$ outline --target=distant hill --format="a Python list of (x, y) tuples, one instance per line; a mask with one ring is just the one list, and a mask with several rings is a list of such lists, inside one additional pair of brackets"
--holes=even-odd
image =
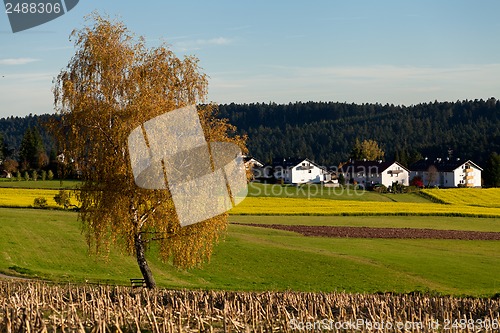
[[(500, 101), (493, 98), (486, 100), (426, 103), (409, 106), (402, 106), (374, 104), (352, 104), (333, 102), (300, 102), (281, 105), (272, 103), (268, 104), (230, 104), (220, 105), (220, 117), (226, 118), (237, 127), (240, 134), (249, 134), (248, 146), (251, 154), (264, 162), (280, 157), (307, 157), (321, 164), (330, 166), (346, 160), (356, 138), (377, 140), (386, 153), (386, 159), (419, 153), (423, 156), (436, 157), (447, 157), (450, 153), (455, 157), (470, 158), (483, 167), (491, 152), (500, 153)], [(53, 147), (53, 142), (39, 125), (53, 115), (32, 116), (0, 118), (0, 131), (8, 148), (16, 153), (25, 130), (31, 126), (39, 126), (47, 151)]]
[(277, 157), (308, 157), (321, 164), (331, 166), (347, 159), (355, 139), (372, 139), (378, 141), (386, 153), (385, 157), (389, 160), (395, 157), (419, 153), (423, 156), (436, 157), (446, 157), (450, 154), (455, 157), (470, 158), (483, 167), (491, 152), (500, 152), (500, 101), (492, 98), (484, 100), (427, 103), (409, 106), (401, 106), (374, 104), (352, 104), (333, 102), (300, 102), (283, 105), (273, 104), (229, 104), (220, 106), (220, 116), (229, 119), (231, 123), (237, 126), (239, 133), (249, 135), (248, 145), (251, 155), (265, 162)]

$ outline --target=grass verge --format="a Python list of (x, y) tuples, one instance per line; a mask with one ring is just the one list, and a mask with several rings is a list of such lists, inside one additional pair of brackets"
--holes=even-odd
[(19, 181), (12, 179), (0, 178), (0, 188), (14, 188), (37, 189), (73, 189), (78, 186), (81, 182), (77, 180), (62, 180), (64, 181), (56, 180), (44, 180), (46, 181), (39, 180), (35, 181), (31, 180), (27, 181), (23, 180)]

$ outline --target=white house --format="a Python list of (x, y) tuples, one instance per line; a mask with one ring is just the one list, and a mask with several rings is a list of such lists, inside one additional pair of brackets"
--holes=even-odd
[(244, 158), (244, 162), (246, 170), (252, 173), (252, 181), (262, 181), (266, 179), (271, 178), (272, 176), (269, 170), (265, 168), (263, 163), (253, 157), (245, 156)]
[(411, 171), (410, 174), (411, 179), (417, 176), (421, 177), (425, 186), (452, 187), (481, 187), (482, 168), (470, 160), (461, 160), (460, 158), (452, 159), (442, 159), (440, 158), (432, 160), (426, 158), (415, 163), (410, 166)]
[(312, 161), (306, 158), (307, 159), (284, 159), (281, 161), (273, 163), (274, 177), (279, 180), (283, 180), (284, 183), (292, 184), (315, 183), (320, 183), (326, 180), (330, 180), (328, 176), (330, 175), (325, 168), (318, 165)]
[(352, 161), (342, 166), (339, 171), (343, 175), (347, 182), (361, 184), (365, 186), (369, 186), (378, 184), (382, 184), (387, 187), (397, 184), (408, 186), (409, 184), (410, 171), (398, 162), (370, 161), (366, 161)]
[(252, 168), (257, 167), (263, 167), (264, 165), (263, 163), (256, 159), (252, 157), (246, 156), (243, 157), (246, 169), (249, 170)]

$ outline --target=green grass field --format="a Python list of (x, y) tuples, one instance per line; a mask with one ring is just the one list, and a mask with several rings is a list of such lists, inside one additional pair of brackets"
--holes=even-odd
[(278, 198), (321, 199), (357, 201), (392, 202), (402, 202), (429, 203), (429, 200), (420, 196), (415, 193), (395, 194), (381, 194), (371, 191), (366, 191), (362, 189), (356, 189), (351, 186), (345, 187), (329, 188), (319, 184), (306, 184), (298, 186), (290, 185), (267, 184), (255, 183), (249, 183), (248, 190), (248, 197), (273, 197)]
[[(435, 203), (414, 194), (381, 194), (350, 189), (331, 189), (310, 185), (299, 187), (256, 184), (251, 186), (249, 196), (231, 212), (229, 230), (224, 240), (216, 247), (212, 260), (201, 268), (181, 271), (156, 259), (154, 248), (148, 257), (158, 283), (161, 287), (243, 290), (298, 290), (302, 291), (395, 292), (427, 291), (458, 295), (489, 296), (500, 292), (500, 242), (492, 241), (361, 239), (347, 239), (306, 237), (290, 232), (245, 226), (237, 223), (246, 223), (383, 227), (484, 231), (500, 232), (500, 210), (493, 191), (465, 189), (455, 193), (438, 190), (430, 190), (435, 199), (449, 204)], [(128, 279), (141, 276), (134, 257), (125, 255), (114, 249), (105, 257), (90, 256), (75, 213), (62, 211), (0, 208), (0, 273), (45, 279), (62, 282), (128, 284)], [(16, 188), (16, 182), (1, 181), (0, 186), (0, 207), (30, 207), (36, 197), (45, 197), (51, 207), (57, 207), (53, 199), (60, 185), (58, 181), (32, 183), (37, 189)], [(64, 186), (74, 187), (78, 182), (65, 182)], [(481, 194), (486, 198), (480, 206)]]
[(35, 181), (31, 180), (27, 181), (23, 180), (19, 181), (12, 179), (0, 178), (0, 188), (14, 188), (37, 189), (73, 189), (82, 182), (75, 180), (63, 180), (62, 182), (59, 180), (44, 180), (46, 181), (39, 180)]
[[(216, 247), (212, 260), (200, 269), (181, 271), (154, 258), (154, 250), (149, 256), (153, 271), (160, 286), (170, 288), (190, 288), (244, 290), (277, 290), (375, 292), (403, 292), (420, 291), (459, 295), (489, 296), (500, 292), (500, 243), (493, 241), (354, 239), (345, 239), (306, 237), (290, 232), (231, 224), (224, 240)], [(0, 272), (57, 281), (128, 284), (128, 278), (141, 277), (134, 257), (121, 254), (113, 248), (107, 259), (89, 255), (74, 212), (0, 208)], [(320, 217), (294, 216), (290, 223), (321, 225), (359, 225), (397, 227), (426, 227), (431, 224), (436, 228), (448, 229), (451, 225), (464, 230), (498, 230), (498, 219), (435, 218), (432, 222), (426, 217)], [(232, 216), (231, 221), (242, 222), (247, 218), (257, 219), (263, 222), (285, 223), (285, 217)]]

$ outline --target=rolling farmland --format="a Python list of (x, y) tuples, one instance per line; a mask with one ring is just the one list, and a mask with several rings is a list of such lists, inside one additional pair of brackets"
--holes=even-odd
[[(500, 209), (495, 200), (496, 191), (467, 189), (453, 193), (446, 190), (427, 190), (435, 202), (412, 195), (382, 195), (366, 192), (359, 196), (319, 197), (250, 196), (231, 211), (228, 233), (216, 247), (211, 261), (190, 271), (181, 271), (157, 259), (154, 244), (148, 256), (159, 286), (175, 290), (150, 291), (126, 287), (129, 278), (141, 276), (135, 260), (113, 247), (105, 258), (90, 256), (74, 212), (9, 208), (0, 208), (0, 273), (75, 285), (49, 285), (37, 282), (0, 282), (4, 312), (0, 311), (0, 331), (90, 330), (99, 326), (100, 330), (169, 332), (186, 331), (297, 331), (312, 322), (345, 323), (362, 319), (363, 323), (356, 331), (371, 331), (365, 326), (384, 321), (397, 325), (412, 325), (408, 329), (417, 332), (432, 331), (427, 328), (438, 320), (438, 331), (462, 332), (468, 324), (492, 332), (499, 319), (499, 305), (494, 295), (498, 295), (500, 283), (499, 240), (434, 239), (360, 238), (317, 237), (316, 228), (375, 228), (382, 233), (393, 228), (444, 233), (457, 229), (461, 235), (480, 232), (500, 233)], [(0, 188), (0, 205), (11, 207), (30, 207), (37, 196), (46, 198), (51, 208), (57, 207), (53, 199), (58, 189), (22, 189)], [(276, 223), (281, 230), (261, 228)], [(297, 233), (305, 226), (307, 232)], [(111, 285), (97, 287), (93, 284)]]

